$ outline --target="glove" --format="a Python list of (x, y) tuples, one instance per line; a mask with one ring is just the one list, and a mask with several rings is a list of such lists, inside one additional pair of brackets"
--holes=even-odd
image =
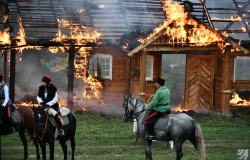
[(44, 104), (44, 102), (41, 102), (40, 105), (43, 106)]
[(13, 105), (14, 109), (17, 110), (18, 110), (18, 108), (14, 103)]
[(2, 108), (6, 107), (2, 104), (1, 107)]
[(45, 106), (45, 108), (50, 107), (47, 103)]

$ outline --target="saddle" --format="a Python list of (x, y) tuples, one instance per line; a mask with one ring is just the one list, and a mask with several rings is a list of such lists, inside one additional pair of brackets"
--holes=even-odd
[[(58, 114), (62, 124), (62, 126), (68, 125), (69, 124), (69, 120), (67, 116), (70, 112), (70, 110), (68, 108), (64, 107), (60, 107), (59, 110), (59, 114)], [(54, 119), (54, 117), (57, 113), (54, 109), (50, 108), (46, 108), (44, 109), (45, 113), (49, 114), (48, 118), (53, 127), (57, 127), (57, 125)]]
[[(155, 125), (158, 121), (160, 119), (168, 119), (171, 112), (171, 110), (167, 110), (167, 111), (163, 113), (163, 115), (156, 120), (154, 124)], [(147, 112), (144, 117), (142, 123), (144, 124), (146, 118), (150, 115), (151, 111), (147, 111)]]

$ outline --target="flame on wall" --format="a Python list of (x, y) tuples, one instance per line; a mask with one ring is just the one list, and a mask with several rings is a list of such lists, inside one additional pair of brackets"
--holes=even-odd
[(232, 99), (230, 101), (230, 105), (235, 106), (249, 106), (250, 105), (250, 101), (244, 100), (239, 97), (239, 93), (238, 95), (235, 91), (232, 96)]
[[(165, 0), (165, 5), (164, 3), (163, 9), (166, 13), (167, 18), (161, 26), (155, 28), (153, 33), (151, 35), (144, 39), (139, 39), (140, 42), (143, 43), (148, 39), (155, 35), (156, 34), (164, 28), (166, 28), (166, 30), (164, 34), (168, 36), (169, 38), (169, 44), (174, 44), (178, 43), (182, 44), (187, 42), (193, 45), (189, 45), (191, 46), (205, 46), (210, 45), (216, 42), (221, 42), (216, 45), (221, 49), (225, 47), (225, 45), (224, 40), (220, 37), (214, 32), (208, 29), (204, 26), (201, 24), (190, 18), (188, 18), (188, 13), (184, 11), (184, 7), (182, 6), (178, 3), (177, 2), (172, 4), (172, 0)], [(193, 26), (192, 29), (186, 29), (186, 25)], [(173, 22), (174, 26), (175, 27), (170, 27), (169, 24)], [(225, 33), (222, 33), (226, 36), (229, 36)], [(163, 0), (159, 1), (163, 2)]]

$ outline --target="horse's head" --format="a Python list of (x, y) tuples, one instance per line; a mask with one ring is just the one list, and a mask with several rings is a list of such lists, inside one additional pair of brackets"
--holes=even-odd
[(123, 106), (125, 110), (123, 116), (123, 120), (126, 122), (130, 120), (132, 120), (134, 112), (134, 107), (133, 102), (130, 101), (134, 101), (132, 99), (132, 97), (127, 97), (127, 99), (124, 95), (125, 102), (124, 100)]
[(38, 134), (42, 134), (43, 132), (46, 119), (46, 114), (45, 116), (44, 110), (43, 108), (39, 106), (40, 107), (33, 107), (34, 117), (36, 129), (36, 131)]

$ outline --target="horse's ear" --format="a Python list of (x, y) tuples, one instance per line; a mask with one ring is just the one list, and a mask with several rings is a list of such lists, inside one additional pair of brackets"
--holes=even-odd
[(127, 100), (126, 96), (124, 94), (124, 99)]

